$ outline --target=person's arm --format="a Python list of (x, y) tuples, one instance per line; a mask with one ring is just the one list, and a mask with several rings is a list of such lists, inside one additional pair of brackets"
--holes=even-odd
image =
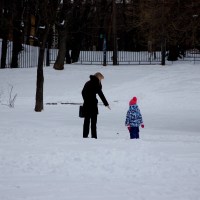
[(129, 110), (128, 110), (126, 115), (125, 126), (129, 127), (130, 125), (130, 120), (129, 116), (130, 116)]
[(110, 109), (109, 105), (101, 89), (99, 89), (98, 92), (98, 94), (102, 101), (105, 106), (108, 106), (109, 110)]
[(138, 107), (139, 118), (141, 127), (144, 128), (144, 125), (142, 115), (139, 108)]

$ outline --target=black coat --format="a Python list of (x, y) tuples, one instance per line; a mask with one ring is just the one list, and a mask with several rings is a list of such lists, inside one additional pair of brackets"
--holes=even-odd
[(93, 75), (90, 75), (90, 80), (87, 82), (86, 82), (82, 91), (82, 96), (84, 101), (83, 106), (84, 113), (86, 116), (94, 114), (98, 114), (98, 105), (97, 107), (98, 101), (96, 97), (96, 94), (98, 94), (105, 106), (107, 106), (109, 105), (102, 91), (102, 87), (101, 83), (97, 77)]

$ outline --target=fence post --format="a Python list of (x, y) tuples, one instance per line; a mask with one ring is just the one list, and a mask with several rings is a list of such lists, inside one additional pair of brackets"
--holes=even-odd
[(103, 48), (103, 66), (106, 66), (106, 37), (104, 35)]
[(50, 55), (48, 42), (47, 41), (46, 48), (46, 66), (50, 66)]
[(113, 20), (112, 18), (113, 22), (113, 65), (117, 65), (118, 64), (117, 59), (117, 38), (116, 23), (116, 4), (115, 0), (113, 0)]
[(161, 50), (161, 65), (165, 65), (165, 61), (166, 51), (166, 43), (164, 38), (162, 39)]
[(162, 27), (161, 28), (162, 32), (161, 35), (162, 33), (161, 41), (162, 39), (161, 44), (161, 56), (162, 62), (161, 60), (161, 65), (165, 65), (166, 48), (166, 42), (165, 37), (166, 33), (166, 29), (165, 25), (164, 25), (166, 21), (165, 8), (165, 0), (163, 0), (161, 9), (162, 11), (161, 19), (162, 23)]

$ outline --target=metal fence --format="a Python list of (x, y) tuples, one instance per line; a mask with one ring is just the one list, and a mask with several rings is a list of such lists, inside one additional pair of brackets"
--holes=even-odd
[(179, 58), (179, 61), (186, 61), (193, 62), (195, 64), (197, 61), (199, 64), (200, 60), (200, 50), (199, 50), (195, 48), (193, 49), (192, 49), (185, 51), (181, 58)]
[[(122, 64), (128, 64), (126, 65), (133, 64), (160, 64), (161, 62), (161, 52), (156, 52), (150, 53), (146, 51), (135, 52), (125, 51), (118, 51), (117, 54), (117, 61), (119, 65)], [(103, 51), (81, 51), (79, 57), (78, 64), (98, 64), (103, 65)], [(50, 49), (50, 63), (54, 63), (56, 59), (58, 51), (57, 49)], [(113, 62), (113, 52), (111, 51), (107, 51), (106, 54), (106, 64), (111, 65)]]
[[(128, 51), (118, 51), (117, 54), (117, 61), (119, 65), (122, 64), (132, 65), (136, 64), (149, 65), (161, 64), (162, 57), (160, 51), (153, 52), (143, 51), (136, 51), (132, 52)], [(98, 64), (103, 65), (103, 51), (81, 51), (79, 57), (78, 64)], [(191, 62), (195, 64), (196, 62), (200, 62), (200, 51), (197, 49), (193, 49), (185, 51), (183, 55), (180, 54), (180, 57), (177, 59), (180, 61), (184, 61)], [(50, 59), (50, 63), (54, 63), (57, 57), (58, 51), (58, 49), (50, 49), (50, 56), (49, 54)], [(106, 54), (106, 64), (111, 65), (113, 64), (113, 52), (111, 51), (107, 51)], [(166, 61), (167, 59), (168, 51), (166, 51)], [(173, 61), (169, 61), (167, 62), (171, 62)]]
[[(160, 52), (156, 52), (150, 53), (147, 51), (134, 52), (126, 51), (118, 51), (117, 54), (117, 62), (119, 65), (122, 64), (160, 64), (161, 62), (161, 54)], [(80, 53), (79, 62), (82, 64), (103, 64), (103, 52), (101, 51), (81, 51)], [(107, 51), (106, 54), (106, 64), (110, 64), (109, 65), (113, 63), (113, 52), (111, 51)]]
[[(32, 46), (23, 44), (23, 50), (19, 53), (18, 58), (18, 64), (19, 68), (25, 68), (36, 67), (37, 65), (39, 53), (39, 47)], [(6, 64), (5, 68), (10, 68), (12, 57), (12, 42), (8, 41), (7, 46)], [(0, 53), (0, 57), (1, 59), (2, 52), (1, 50)], [(1, 40), (0, 42), (0, 50), (1, 48)]]
[[(117, 54), (117, 61), (119, 65), (122, 64), (132, 65), (135, 64), (144, 64), (142, 65), (149, 64), (147, 65), (156, 64), (161, 64), (161, 52), (159, 51), (154, 52), (142, 51), (136, 51), (132, 52), (128, 51), (118, 51)], [(18, 64), (19, 68), (24, 68), (37, 67), (38, 61), (39, 51), (39, 47), (36, 47), (23, 44), (23, 49), (19, 54), (18, 60)], [(79, 59), (77, 63), (80, 64), (98, 64), (103, 65), (104, 58), (103, 53), (103, 51), (81, 51), (80, 54)], [(200, 61), (200, 51), (197, 49), (193, 49), (185, 51), (181, 58), (179, 58), (179, 61), (187, 61), (195, 63)], [(45, 53), (44, 66), (46, 66), (46, 63), (51, 63), (52, 65), (55, 61), (57, 57), (58, 51), (58, 49), (51, 49)], [(6, 67), (9, 68), (11, 63), (12, 55), (12, 42), (8, 42), (7, 47)], [(106, 64), (111, 65), (113, 64), (113, 52), (111, 51), (107, 51), (106, 54)], [(46, 62), (46, 58), (50, 58), (48, 62)], [(1, 57), (2, 52), (0, 51), (0, 59)], [(0, 41), (0, 48), (1, 50), (1, 39)], [(49, 52), (49, 56), (47, 56), (47, 52)]]

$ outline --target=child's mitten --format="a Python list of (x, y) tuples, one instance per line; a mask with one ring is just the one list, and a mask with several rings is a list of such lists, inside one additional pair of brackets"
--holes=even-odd
[(144, 128), (144, 124), (141, 124), (141, 127)]

